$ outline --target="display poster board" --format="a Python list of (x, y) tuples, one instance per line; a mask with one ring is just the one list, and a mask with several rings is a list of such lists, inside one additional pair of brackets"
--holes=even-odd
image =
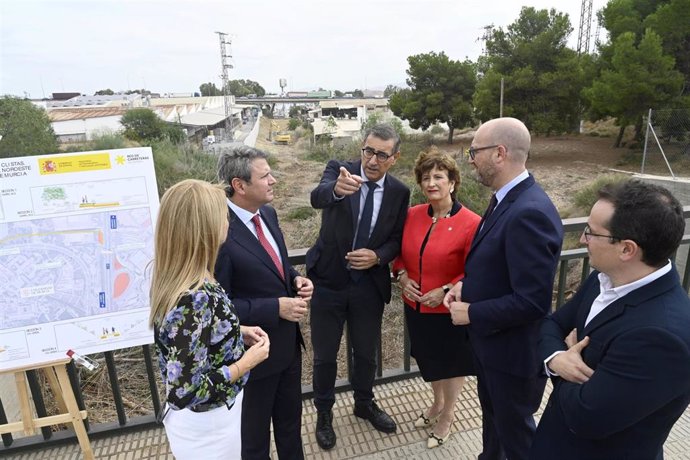
[(63, 357), (69, 348), (83, 355), (151, 343), (153, 334), (148, 327), (150, 271), (148, 267), (153, 258), (153, 235), (159, 204), (152, 151), (147, 147), (0, 159), (0, 370), (41, 363)]

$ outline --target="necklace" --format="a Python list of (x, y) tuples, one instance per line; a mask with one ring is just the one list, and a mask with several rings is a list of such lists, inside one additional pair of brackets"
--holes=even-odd
[(432, 218), (432, 224), (433, 224), (437, 223), (440, 218), (449, 218), (452, 210), (452, 206), (445, 214), (446, 215), (438, 216), (440, 217), (434, 216)]

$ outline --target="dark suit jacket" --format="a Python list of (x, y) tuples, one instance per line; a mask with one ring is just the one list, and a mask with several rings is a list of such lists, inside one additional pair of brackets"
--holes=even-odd
[[(331, 289), (343, 289), (351, 279), (345, 258), (346, 253), (351, 251), (358, 222), (360, 192), (336, 201), (333, 194), (336, 181), (340, 173), (339, 169), (342, 165), (352, 174), (361, 175), (361, 161), (351, 162), (342, 162), (331, 160), (327, 165), (319, 184), (311, 193), (311, 203), (314, 208), (323, 210), (319, 236), (315, 244), (308, 252), (306, 258), (307, 274), (313, 282)], [(389, 173), (385, 177), (382, 202), (378, 217), (367, 247), (375, 251), (380, 259), (380, 265), (368, 269), (384, 302), (389, 303), (391, 296), (391, 282), (388, 264), (399, 254), (410, 194), (408, 187)]]
[(279, 317), (278, 297), (293, 297), (297, 294), (294, 289), (294, 279), (298, 274), (288, 261), (288, 255), (284, 239), (278, 223), (276, 212), (271, 206), (262, 206), (259, 213), (273, 236), (279, 248), (286, 280), (282, 280), (274, 263), (258, 240), (230, 209), (230, 225), (227, 238), (220, 249), (215, 268), (215, 277), (228, 294), (236, 309), (242, 325), (251, 326), (259, 326), (268, 334), (271, 344), (269, 358), (251, 370), (251, 379), (257, 379), (280, 372), (291, 363), (296, 349), (295, 343), (303, 343), (298, 323), (288, 321)]
[(469, 312), (470, 320), (469, 331), (474, 350), (482, 366), (521, 377), (537, 377), (540, 370), (536, 344), (538, 336), (539, 321), (550, 311), (552, 288), (562, 242), (563, 232), (561, 220), (555, 208), (546, 194), (531, 175), (511, 190), (499, 204), (475, 236), (466, 261), (462, 300), (471, 304)]
[(661, 458), (663, 444), (676, 420), (681, 416), (690, 401), (690, 301), (680, 284), (674, 268), (670, 273), (632, 292), (611, 304), (584, 326), (593, 301), (600, 293), (598, 272), (592, 273), (572, 300), (542, 322), (539, 349), (542, 361), (558, 350), (566, 350), (564, 339), (573, 328), (578, 327), (578, 341), (589, 335), (590, 343), (582, 352), (583, 361), (595, 371), (589, 381), (581, 385), (567, 382), (557, 377), (553, 378), (554, 388), (536, 433), (530, 459), (570, 459), (607, 460), (631, 459), (648, 460)]

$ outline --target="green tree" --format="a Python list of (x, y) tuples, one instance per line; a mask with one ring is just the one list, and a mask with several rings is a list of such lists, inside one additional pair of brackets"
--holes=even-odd
[(58, 152), (59, 148), (58, 142), (46, 112), (32, 103), (28, 100), (5, 96), (0, 99), (0, 149), (0, 158), (35, 155)]
[(408, 57), (407, 84), (409, 88), (391, 94), (389, 105), (394, 114), (409, 121), (412, 128), (421, 128), (425, 130), (435, 123), (444, 121), (449, 127), (448, 143), (452, 143), (454, 129), (469, 125), (473, 119), (472, 99), (477, 80), (475, 64), (468, 60), (462, 62), (449, 59), (444, 52), (432, 52)]
[(591, 80), (593, 72), (589, 70), (591, 60), (586, 57), (578, 58), (574, 51), (566, 47), (567, 39), (572, 30), (567, 14), (559, 13), (555, 10), (537, 10), (531, 7), (523, 7), (517, 20), (505, 28), (489, 28), (485, 37), (486, 55), (479, 59), (479, 67), (482, 77), (478, 83), (474, 101), (477, 116), (484, 121), (499, 116), (499, 108), (501, 79), (504, 78), (504, 116), (513, 116), (524, 121), (529, 128), (536, 132), (543, 133), (570, 131), (578, 126), (581, 113), (580, 92)]
[(609, 68), (604, 69), (598, 79), (593, 82), (592, 86), (584, 91), (584, 95), (590, 101), (592, 118), (597, 119), (607, 116), (616, 117), (620, 130), (615, 146), (619, 147), (626, 126), (632, 124), (636, 125), (636, 138), (640, 136), (642, 115), (650, 108), (663, 107), (679, 95), (683, 82), (683, 75), (674, 68), (674, 58), (663, 54), (661, 37), (649, 28), (636, 46), (634, 32), (624, 32), (615, 39), (612, 45), (612, 56)]
[(684, 75), (685, 83), (683, 90), (684, 94), (690, 94), (690, 25), (690, 0), (611, 0), (599, 14), (600, 21), (609, 32), (612, 41), (602, 48), (602, 56), (604, 60), (604, 66), (610, 62), (613, 44), (618, 37), (625, 33), (634, 33), (636, 45), (641, 40), (647, 29), (651, 28), (661, 37), (663, 53), (672, 56), (675, 60), (675, 68)]
[(207, 97), (208, 96), (218, 96), (223, 94), (221, 90), (217, 88), (215, 84), (211, 82), (207, 82), (209, 83), (204, 83), (200, 85), (199, 89), (200, 89), (201, 96)]
[(334, 92), (334, 96), (337, 97), (343, 97), (344, 95), (344, 93), (343, 92), (339, 90), (335, 90)]
[(114, 95), (114, 91), (109, 88), (107, 89), (100, 90), (94, 93), (95, 96), (104, 95)]
[(186, 137), (181, 127), (177, 124), (173, 125), (167, 123), (162, 120), (151, 110), (147, 108), (135, 108), (127, 111), (122, 117), (120, 122), (124, 129), (124, 136), (132, 140), (139, 142), (149, 143), (163, 139), (167, 139), (174, 143), (180, 143), (184, 141)]
[(364, 95), (363, 91), (359, 89), (356, 89), (351, 92), (354, 98), (363, 98), (364, 96)]
[(402, 89), (395, 85), (389, 84), (389, 86), (388, 84), (384, 90), (384, 94), (383, 92), (384, 97), (389, 97), (394, 93)]
[(239, 79), (237, 80), (230, 80), (228, 83), (229, 93), (237, 97), (245, 97), (250, 94), (255, 94), (260, 97), (264, 96), (266, 93), (264, 88), (257, 82), (250, 80)]

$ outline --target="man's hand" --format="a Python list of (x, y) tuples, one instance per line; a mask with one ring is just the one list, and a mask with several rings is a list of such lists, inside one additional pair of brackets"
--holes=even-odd
[(340, 174), (336, 181), (336, 184), (334, 188), (334, 192), (336, 196), (341, 197), (351, 195), (358, 191), (364, 181), (359, 175), (350, 174), (345, 167), (340, 167)]
[(568, 335), (564, 340), (567, 347), (569, 349), (576, 345), (577, 343), (577, 328), (574, 328)]
[(345, 257), (348, 262), (349, 268), (357, 270), (365, 270), (377, 264), (378, 260), (378, 256), (373, 250), (365, 248), (361, 248), (354, 251), (348, 252)]
[(469, 305), (471, 304), (459, 301), (454, 301), (450, 303), (450, 311), (452, 323), (455, 325), (465, 325), (470, 324), (469, 313)]
[(461, 295), (463, 283), (460, 281), (455, 284), (445, 296), (443, 300), (443, 305), (450, 310), (450, 306), (451, 302), (456, 302), (461, 301)]
[(307, 301), (311, 299), (313, 292), (314, 286), (311, 280), (305, 277), (299, 276), (294, 277), (294, 286), (297, 292), (297, 294), (302, 300)]
[(263, 339), (267, 339), (268, 335), (260, 327), (256, 326), (240, 326), (240, 330), (243, 337), (244, 342), (247, 347), (250, 347), (255, 344), (259, 342)]
[(582, 384), (588, 381), (595, 371), (587, 366), (582, 359), (581, 355), (582, 351), (589, 343), (589, 337), (585, 337), (579, 342), (570, 347), (567, 351), (557, 354), (551, 360), (546, 363), (549, 369), (568, 382)]
[(299, 298), (281, 297), (279, 299), (279, 316), (287, 321), (298, 322), (307, 314), (307, 302), (303, 299)]

